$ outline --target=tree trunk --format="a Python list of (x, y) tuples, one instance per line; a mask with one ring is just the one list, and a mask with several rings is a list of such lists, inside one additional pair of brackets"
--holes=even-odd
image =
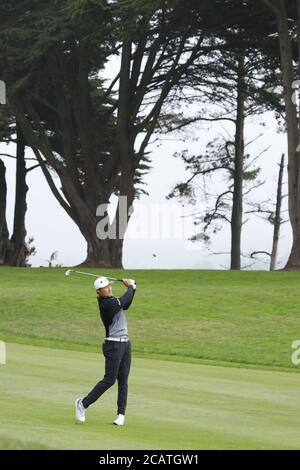
[(84, 267), (103, 268), (112, 268), (113, 266), (111, 261), (110, 248), (109, 244), (110, 242), (109, 238), (99, 239), (96, 231), (97, 223), (96, 219), (88, 227), (86, 221), (79, 224), (80, 230), (84, 237), (87, 243), (87, 255), (85, 261), (78, 266)]
[[(123, 188), (123, 195), (126, 191), (126, 197), (121, 199), (119, 196), (119, 199), (116, 214), (112, 225), (116, 234), (116, 239), (110, 239), (110, 251), (113, 268), (123, 268), (122, 262), (123, 248), (125, 233), (131, 216), (132, 210), (133, 195), (130, 191), (131, 186), (129, 185)], [(124, 183), (124, 177), (123, 179), (123, 185)]]
[(110, 251), (111, 255), (112, 265), (115, 268), (123, 268), (122, 260), (123, 256), (123, 247), (124, 239), (117, 238), (116, 240), (110, 240)]
[(241, 52), (238, 59), (237, 99), (237, 113), (236, 122), (235, 145), (234, 176), (233, 202), (231, 220), (231, 270), (241, 270), (241, 235), (243, 211), (243, 183), (244, 161), (244, 134), (245, 112), (245, 77), (244, 56)]
[(6, 263), (7, 254), (9, 246), (9, 234), (7, 226), (6, 215), (6, 206), (7, 188), (5, 175), (6, 173), (6, 169), (4, 164), (0, 158), (0, 265), (5, 265)]
[[(293, 243), (291, 252), (287, 263), (284, 269), (300, 270), (300, 166), (299, 161), (300, 157), (299, 132), (298, 119), (296, 106), (292, 101), (293, 89), (292, 85), (294, 79), (292, 46), (285, 0), (279, 0), (277, 5), (274, 6), (263, 0), (269, 7), (277, 19), (281, 62), (281, 67), (284, 89), (284, 93), (288, 147), (288, 176), (289, 198), (289, 213), (293, 236)], [(298, 18), (298, 39), (299, 37), (300, 2), (297, 0)], [(298, 40), (298, 55), (300, 58), (300, 41)]]
[(282, 186), (284, 166), (284, 161), (285, 157), (283, 153), (281, 158), (281, 162), (280, 164), (278, 181), (277, 192), (276, 210), (275, 213), (274, 225), (273, 240), (271, 258), (270, 267), (270, 271), (275, 270), (277, 257), (279, 237), (280, 236), (281, 218), (282, 194)]
[(85, 238), (87, 242), (87, 255), (85, 261), (79, 265), (80, 267), (103, 268), (110, 268), (114, 267), (112, 264), (110, 254), (108, 250), (108, 244), (103, 241), (100, 242), (96, 236), (87, 236), (86, 234)]
[(111, 258), (113, 267), (118, 268), (122, 268), (122, 258), (124, 238), (125, 234), (130, 218), (129, 210), (134, 200), (134, 160), (135, 156), (134, 149), (134, 137), (131, 133), (130, 129), (131, 105), (130, 82), (130, 75), (131, 53), (132, 45), (130, 40), (125, 40), (123, 44), (120, 75), (119, 100), (117, 127), (117, 151), (120, 157), (121, 166), (120, 195), (114, 220), (112, 224), (115, 227), (116, 239), (110, 239)]
[(115, 150), (120, 158), (121, 165), (120, 188), (120, 195), (115, 216), (110, 228), (112, 229), (112, 237), (100, 242), (101, 248), (98, 252), (99, 245), (93, 237), (85, 235), (88, 245), (88, 255), (84, 264), (92, 266), (95, 259), (95, 254), (101, 261), (101, 265), (105, 267), (122, 268), (123, 242), (129, 219), (128, 209), (133, 202), (134, 194), (134, 185), (133, 180), (134, 172), (133, 168), (134, 150), (134, 146), (129, 129), (130, 111), (130, 74), (131, 52), (132, 45), (130, 41), (125, 40), (122, 49), (120, 77), (119, 98), (117, 125), (117, 137)]
[(17, 150), (16, 173), (15, 209), (14, 212), (14, 222), (13, 233), (11, 239), (9, 255), (7, 260), (7, 264), (13, 266), (26, 266), (26, 262), (28, 254), (28, 249), (25, 242), (26, 234), (25, 221), (25, 217), (27, 209), (26, 197), (28, 191), (28, 187), (26, 183), (25, 145), (23, 134), (19, 126), (17, 124)]
[[(281, 5), (285, 14), (278, 18), (282, 69), (284, 85), (288, 141), (288, 165), (289, 187), (289, 212), (293, 235), (293, 243), (290, 255), (287, 263), (284, 269), (291, 270), (300, 270), (300, 166), (299, 162), (300, 156), (300, 142), (298, 120), (296, 106), (292, 101), (293, 64), (291, 38), (290, 40), (289, 27), (287, 19), (285, 5)], [(300, 44), (299, 40), (300, 30), (300, 10), (299, 1), (297, 0), (298, 16), (298, 61), (300, 57)]]

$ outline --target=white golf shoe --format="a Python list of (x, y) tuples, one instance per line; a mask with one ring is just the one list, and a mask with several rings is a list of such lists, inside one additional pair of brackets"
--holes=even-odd
[(75, 404), (76, 416), (76, 420), (79, 422), (85, 422), (85, 409), (82, 403), (82, 399), (78, 398), (77, 400), (76, 398)]
[(119, 414), (117, 418), (113, 423), (114, 425), (123, 426), (125, 422), (125, 416), (121, 414)]

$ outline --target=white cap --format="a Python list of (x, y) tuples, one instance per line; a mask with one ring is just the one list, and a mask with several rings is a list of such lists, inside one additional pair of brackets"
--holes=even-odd
[(95, 280), (94, 285), (95, 289), (97, 290), (104, 287), (108, 286), (110, 283), (110, 281), (105, 277), (100, 277)]

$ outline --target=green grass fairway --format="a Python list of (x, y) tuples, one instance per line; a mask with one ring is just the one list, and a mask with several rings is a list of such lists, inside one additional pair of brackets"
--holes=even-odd
[(25, 345), (8, 344), (7, 365), (0, 366), (1, 399), (0, 410), (1, 421), (0, 438), (0, 448), (105, 449), (235, 449), (300, 449), (300, 404), (299, 400), (300, 376), (283, 372), (254, 370), (172, 362), (137, 358), (133, 361), (127, 423), (123, 429), (111, 425), (115, 415), (116, 387), (110, 390), (88, 410), (86, 424), (74, 424), (74, 399), (86, 392), (102, 373), (103, 363), (101, 354), (34, 347)]

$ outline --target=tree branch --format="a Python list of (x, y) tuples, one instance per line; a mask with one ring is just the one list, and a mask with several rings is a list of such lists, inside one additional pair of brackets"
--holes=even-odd
[(232, 118), (218, 117), (214, 118), (194, 117), (196, 118), (192, 118), (188, 119), (177, 126), (166, 131), (166, 133), (170, 133), (181, 129), (182, 128), (192, 124), (196, 122), (203, 121), (213, 122), (218, 121), (227, 121), (231, 122), (235, 124), (235, 120)]
[[(8, 157), (14, 159), (18, 158), (17, 157), (9, 154), (1, 153), (0, 152), (0, 156)], [(25, 158), (25, 160), (30, 161), (36, 161), (36, 159), (34, 158)]]
[(33, 151), (46, 179), (53, 194), (74, 222), (77, 223), (74, 216), (73, 212), (71, 208), (66, 202), (58, 190), (46, 165), (46, 163), (41, 157), (39, 148), (40, 146), (40, 140), (32, 128), (26, 117), (25, 113), (19, 101), (13, 100), (11, 103), (15, 115), (22, 129), (22, 131), (26, 139)]
[(273, 15), (280, 16), (281, 12), (280, 6), (276, 1), (268, 0), (260, 0), (275, 14)]
[(115, 78), (114, 78), (109, 87), (105, 93), (102, 98), (102, 102), (104, 102), (111, 92), (115, 84), (116, 84), (120, 77), (120, 71)]
[(264, 254), (271, 257), (271, 254), (269, 252), (263, 251), (255, 251), (250, 254), (250, 258), (255, 258), (255, 255), (260, 254)]
[[(35, 165), (27, 169), (26, 168), (26, 173), (28, 173), (36, 168), (41, 167), (41, 166), (42, 165), (39, 164)], [(45, 161), (44, 161), (45, 163), (47, 162)]]
[[(210, 215), (209, 220), (206, 224), (204, 228), (204, 232), (205, 232), (214, 218), (218, 211), (221, 200), (225, 195), (231, 193), (232, 195), (232, 191), (231, 190), (227, 190), (218, 196), (216, 201), (214, 211)], [(229, 222), (231, 221), (227, 219), (226, 216), (222, 215), (222, 218), (227, 221)]]

